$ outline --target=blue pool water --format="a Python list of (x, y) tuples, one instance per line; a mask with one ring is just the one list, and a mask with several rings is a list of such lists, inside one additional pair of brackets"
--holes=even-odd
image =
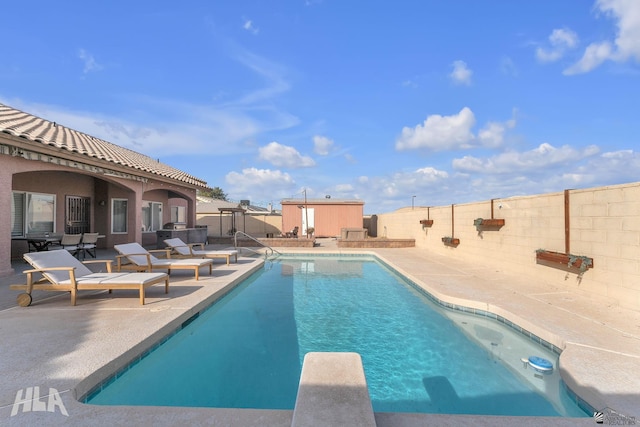
[(535, 354), (551, 360), (557, 367), (557, 355), (531, 343), (493, 320), (459, 313), (448, 315), (402, 278), (371, 258), (285, 258), (264, 267), (148, 355), (89, 398), (88, 403), (112, 405), (190, 406), (239, 408), (293, 409), (304, 356), (308, 351), (357, 352), (361, 355), (374, 410), (378, 412), (404, 412), (587, 417), (561, 390), (557, 374), (543, 376), (523, 367), (520, 358)]

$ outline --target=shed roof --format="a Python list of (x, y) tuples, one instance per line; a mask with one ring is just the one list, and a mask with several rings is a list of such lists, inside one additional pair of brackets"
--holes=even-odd
[(150, 157), (64, 126), (38, 117), (13, 108), (0, 103), (0, 132), (23, 138), (46, 148), (53, 148), (62, 149), (110, 164), (122, 166), (146, 173), (200, 187), (207, 187), (206, 182), (182, 171), (160, 162)]
[[(307, 204), (345, 204), (360, 205), (364, 205), (364, 201), (359, 199), (345, 199), (323, 198), (317, 199), (306, 199)], [(305, 204), (305, 199), (283, 199), (281, 202), (282, 205), (295, 204)]]

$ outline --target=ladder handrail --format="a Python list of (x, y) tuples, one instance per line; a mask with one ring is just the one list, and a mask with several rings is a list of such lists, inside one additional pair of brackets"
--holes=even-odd
[[(234, 245), (237, 249), (238, 247), (238, 242), (237, 244), (238, 236), (240, 235), (246, 237), (264, 247), (269, 250), (272, 257), (275, 252), (279, 255), (283, 255), (280, 252), (274, 249), (270, 246), (260, 241), (244, 232), (240, 231), (236, 231), (234, 234)], [(250, 248), (244, 247), (242, 248), (249, 250), (253, 252), (258, 253), (258, 252)], [(266, 252), (264, 257), (268, 256)]]

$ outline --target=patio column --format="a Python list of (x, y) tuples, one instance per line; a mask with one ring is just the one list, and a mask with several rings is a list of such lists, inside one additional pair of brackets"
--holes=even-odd
[(0, 276), (7, 276), (14, 273), (11, 263), (11, 217), (12, 195), (12, 181), (13, 169), (4, 167), (0, 169), (0, 217), (3, 219), (0, 223)]

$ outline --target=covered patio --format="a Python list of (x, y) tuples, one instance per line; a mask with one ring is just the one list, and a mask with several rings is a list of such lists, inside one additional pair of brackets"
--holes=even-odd
[(156, 232), (167, 222), (180, 222), (195, 228), (196, 214), (196, 190), (206, 188), (206, 182), (142, 154), (5, 105), (0, 104), (0, 183), (0, 198), (6, 202), (0, 204), (0, 252), (0, 276), (12, 274), (11, 259), (21, 259), (22, 254), (35, 248), (30, 247), (26, 237), (31, 234), (54, 235), (96, 232), (105, 237), (98, 241), (98, 247), (109, 248), (116, 244), (132, 242), (153, 246), (156, 242)]

